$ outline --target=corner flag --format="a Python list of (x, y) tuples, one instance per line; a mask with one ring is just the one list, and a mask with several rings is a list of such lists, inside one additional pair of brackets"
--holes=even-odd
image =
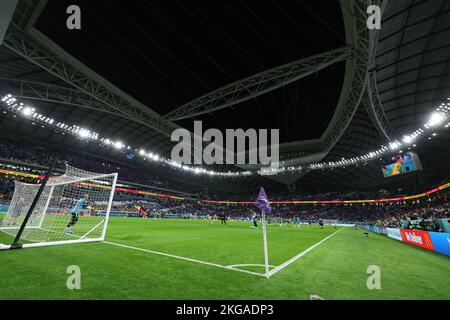
[(265, 275), (268, 279), (270, 277), (269, 272), (268, 249), (267, 242), (266, 225), (265, 214), (270, 214), (272, 211), (269, 200), (263, 188), (261, 186), (259, 194), (256, 200), (255, 201), (255, 205), (261, 210), (262, 214), (262, 225), (263, 233), (264, 249), (265, 271)]
[(272, 209), (270, 203), (263, 187), (261, 187), (260, 190), (258, 197), (255, 202), (255, 204), (260, 210), (266, 214), (270, 214), (272, 211)]

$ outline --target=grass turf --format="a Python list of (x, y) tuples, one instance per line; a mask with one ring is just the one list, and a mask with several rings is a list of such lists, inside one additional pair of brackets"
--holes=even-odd
[[(206, 265), (119, 247), (104, 243), (81, 244), (6, 251), (0, 252), (0, 299), (306, 299), (311, 293), (318, 294), (326, 299), (450, 299), (450, 258), (399, 242), (373, 233), (367, 238), (362, 235), (363, 231), (345, 228), (314, 249), (269, 279), (252, 275)], [(262, 235), (260, 230), (249, 229), (250, 223), (229, 222), (226, 228), (218, 222), (179, 220), (162, 220), (127, 218), (111, 218), (106, 241), (202, 260), (222, 265), (247, 264), (263, 264)], [(331, 227), (321, 230), (316, 226), (295, 228), (271, 224), (268, 229), (270, 265), (279, 265), (337, 230)], [(66, 288), (67, 275), (66, 270), (69, 265), (78, 265), (81, 270), (81, 290), (70, 290)], [(370, 264), (381, 267), (381, 290), (367, 290), (366, 282), (369, 275), (365, 272)], [(0, 242), (9, 242), (9, 238), (0, 233)], [(262, 267), (250, 267), (246, 270), (262, 272)]]

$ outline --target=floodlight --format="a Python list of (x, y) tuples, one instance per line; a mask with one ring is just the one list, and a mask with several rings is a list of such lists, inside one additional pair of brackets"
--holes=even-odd
[(22, 109), (22, 113), (26, 116), (30, 116), (34, 111), (34, 109), (29, 107), (26, 107)]
[(78, 136), (79, 134), (82, 138), (86, 138), (89, 137), (90, 133), (90, 131), (86, 129), (82, 129), (78, 131)]
[(389, 146), (391, 150), (395, 150), (399, 148), (400, 147), (400, 143), (397, 141), (393, 141), (395, 142), (391, 142), (389, 145)]
[(429, 120), (427, 124), (432, 127), (436, 126), (443, 122), (445, 118), (445, 116), (443, 113), (437, 112), (433, 112), (431, 115)]
[(403, 142), (408, 144), (412, 142), (414, 140), (413, 138), (414, 134), (413, 136), (404, 136), (403, 138)]

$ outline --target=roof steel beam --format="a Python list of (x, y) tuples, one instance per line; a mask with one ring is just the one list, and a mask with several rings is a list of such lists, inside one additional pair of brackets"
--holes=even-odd
[(372, 4), (370, 0), (341, 0), (341, 6), (343, 11), (344, 21), (346, 32), (346, 40), (353, 47), (351, 59), (347, 61), (346, 75), (342, 94), (335, 112), (335, 117), (330, 124), (324, 134), (324, 140), (321, 151), (328, 153), (342, 136), (352, 121), (353, 117), (360, 105), (368, 80), (368, 72), (371, 59), (373, 30), (369, 30), (366, 23), (367, 17), (366, 11), (368, 6)]
[(170, 123), (154, 112), (134, 99), (121, 92), (110, 84), (106, 84), (97, 76), (85, 71), (86, 67), (82, 68), (69, 62), (37, 42), (25, 32), (15, 25), (11, 25), (5, 37), (3, 45), (17, 54), (56, 77), (62, 80), (85, 95), (90, 97), (95, 103), (90, 104), (93, 108), (98, 108), (102, 111), (108, 110), (118, 115), (140, 123), (164, 134), (170, 136), (176, 126)]
[(393, 132), (390, 122), (387, 117), (382, 106), (379, 96), (376, 81), (376, 74), (374, 70), (369, 76), (369, 80), (367, 84), (367, 94), (364, 100), (364, 104), (367, 111), (376, 129), (389, 141), (391, 140), (391, 136)]
[[(376, 56), (380, 33), (380, 30), (372, 30), (371, 45), (370, 62), (371, 66), (368, 75), (367, 89), (367, 93), (363, 101), (363, 103), (376, 129), (389, 141), (391, 140), (392, 130), (390, 123), (385, 113), (380, 100), (378, 91), (376, 73), (376, 69), (375, 62)], [(381, 2), (381, 14), (383, 14), (387, 1), (385, 0)]]
[[(61, 104), (89, 109), (117, 115), (117, 112), (113, 109), (95, 99), (89, 95), (79, 90), (66, 87), (33, 81), (19, 79), (1, 78), (0, 76), (0, 82), (5, 84), (4, 88), (11, 94), (18, 98), (48, 102)], [(133, 121), (135, 121), (135, 119), (126, 115), (122, 115), (122, 117)]]
[(265, 71), (235, 82), (204, 95), (164, 115), (164, 118), (172, 121), (190, 118), (222, 109), (245, 101), (269, 92), (317, 72), (337, 62), (344, 61), (350, 56), (350, 48), (343, 47), (306, 58), (281, 66)]
[(0, 2), (0, 45), (2, 44), (4, 36), (12, 19), (12, 17), (16, 8), (18, 1), (19, 0), (11, 0), (9, 1), (4, 1)]

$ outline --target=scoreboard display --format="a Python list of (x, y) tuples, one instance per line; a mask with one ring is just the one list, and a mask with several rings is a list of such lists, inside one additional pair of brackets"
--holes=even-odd
[(420, 160), (417, 154), (412, 152), (407, 152), (400, 155), (396, 155), (392, 157), (384, 159), (382, 167), (383, 177), (389, 177), (403, 174), (419, 170), (423, 170), (421, 165)]

